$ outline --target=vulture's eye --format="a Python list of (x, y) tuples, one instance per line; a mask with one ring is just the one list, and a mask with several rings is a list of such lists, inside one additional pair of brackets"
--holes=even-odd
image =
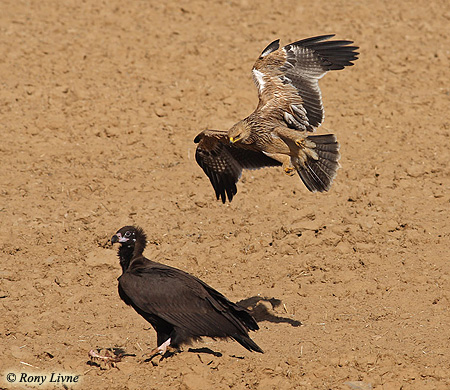
[(124, 237), (129, 238), (131, 236), (131, 232), (129, 231), (127, 231), (124, 236)]

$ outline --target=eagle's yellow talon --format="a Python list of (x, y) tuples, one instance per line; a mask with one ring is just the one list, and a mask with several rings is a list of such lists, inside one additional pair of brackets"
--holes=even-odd
[(298, 147), (303, 148), (307, 147), (306, 146), (305, 143), (305, 139), (299, 139), (295, 141), (295, 143)]
[(284, 167), (284, 171), (287, 175), (291, 176), (295, 174), (295, 168), (290, 166), (288, 167)]

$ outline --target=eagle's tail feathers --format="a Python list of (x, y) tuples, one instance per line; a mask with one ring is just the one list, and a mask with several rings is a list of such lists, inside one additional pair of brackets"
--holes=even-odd
[(339, 145), (334, 134), (326, 134), (324, 135), (311, 135), (302, 140), (299, 145), (299, 157), (292, 158), (292, 162), (304, 184), (305, 184), (309, 191), (314, 192), (325, 192), (329, 190), (336, 175), (337, 170), (340, 166), (338, 162), (340, 157), (339, 150)]

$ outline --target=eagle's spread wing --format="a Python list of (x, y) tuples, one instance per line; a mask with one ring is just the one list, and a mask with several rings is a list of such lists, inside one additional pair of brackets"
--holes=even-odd
[(194, 142), (198, 144), (196, 151), (196, 161), (204, 171), (209, 178), (214, 188), (217, 199), (221, 198), (222, 202), (226, 203), (227, 196), (230, 203), (237, 191), (236, 185), (241, 175), (243, 169), (256, 169), (268, 166), (278, 166), (282, 164), (261, 152), (259, 152), (240, 148), (234, 145), (230, 145), (226, 131), (207, 130), (202, 132), (195, 137)]
[(318, 83), (319, 79), (325, 75), (329, 70), (339, 70), (352, 65), (357, 58), (359, 53), (355, 51), (358, 47), (349, 45), (354, 42), (343, 40), (328, 40), (335, 35), (324, 35), (301, 40), (287, 45), (279, 50), (279, 40), (272, 42), (262, 53), (253, 68), (253, 77), (259, 92), (259, 104), (253, 115), (259, 117), (276, 121), (283, 121), (288, 127), (303, 131), (312, 131), (322, 123), (324, 116), (321, 94)]

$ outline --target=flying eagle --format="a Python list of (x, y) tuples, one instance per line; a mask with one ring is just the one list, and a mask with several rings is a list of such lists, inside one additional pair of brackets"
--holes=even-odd
[(158, 354), (164, 355), (168, 347), (176, 349), (183, 344), (188, 344), (192, 340), (198, 340), (204, 336), (215, 338), (232, 338), (250, 351), (263, 352), (261, 348), (249, 337), (248, 331), (260, 329), (255, 320), (246, 309), (237, 305), (199, 279), (181, 270), (149, 260), (142, 255), (146, 245), (146, 235), (140, 227), (124, 226), (112, 237), (111, 242), (121, 244), (118, 251), (122, 273), (118, 280), (119, 295), (126, 304), (130, 305), (146, 320), (153, 326), (157, 334), (157, 347), (151, 353), (154, 357)]
[(282, 166), (286, 174), (293, 175), (296, 171), (310, 192), (323, 192), (329, 190), (339, 165), (339, 145), (334, 134), (316, 135), (308, 135), (323, 123), (324, 115), (321, 94), (318, 82), (329, 70), (339, 70), (351, 65), (358, 57), (357, 46), (348, 46), (354, 42), (345, 40), (329, 40), (334, 34), (314, 37), (294, 42), (279, 49), (279, 39), (266, 47), (254, 65), (252, 71), (254, 81), (258, 89), (259, 103), (255, 111), (246, 118), (237, 123), (227, 131), (206, 130), (197, 135), (193, 141), (198, 144), (196, 151), (196, 161), (210, 179), (218, 199), (225, 203), (227, 198), (231, 202), (237, 191), (236, 185), (244, 169), (256, 169), (269, 166)]

